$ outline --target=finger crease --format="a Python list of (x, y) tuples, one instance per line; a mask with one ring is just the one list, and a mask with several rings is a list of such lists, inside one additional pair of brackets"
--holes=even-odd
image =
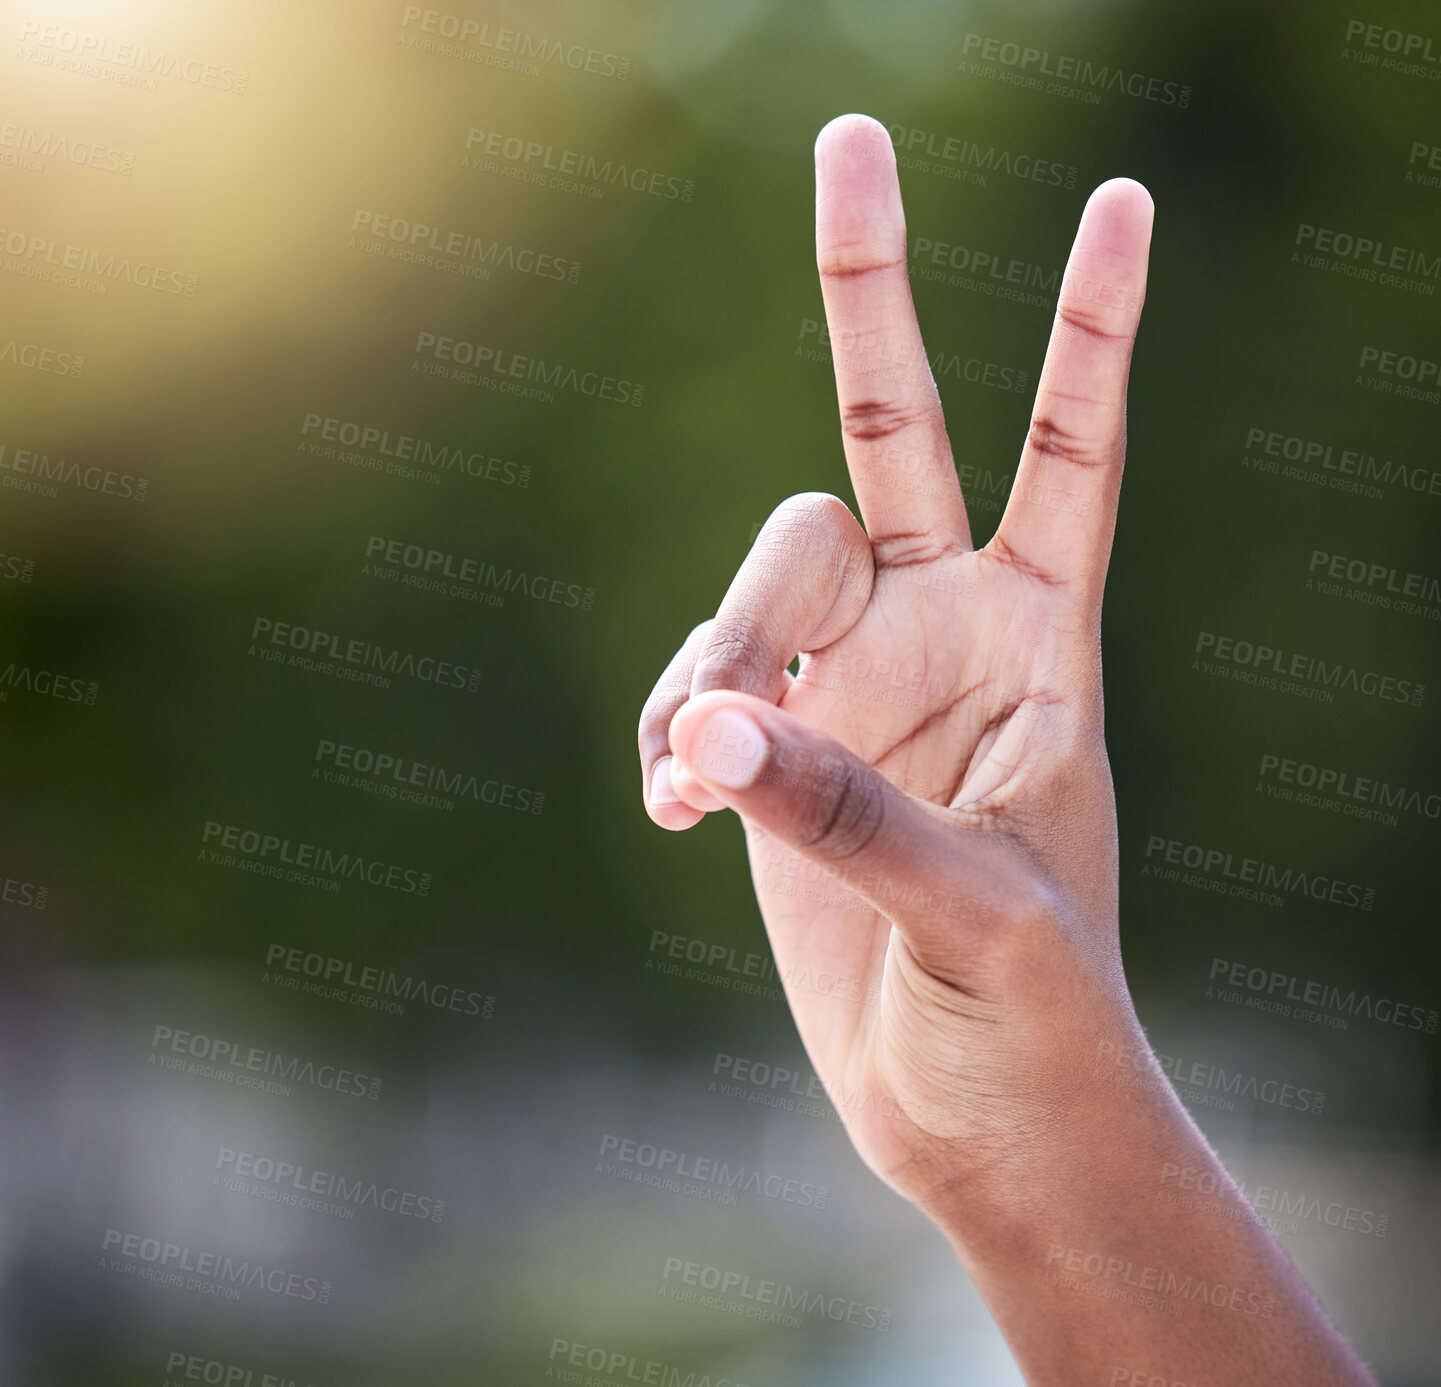
[(990, 543), (999, 552), (998, 557), (1024, 575), (1047, 586), (1056, 587), (1066, 587), (1066, 578), (1049, 571), (1043, 567), (1025, 558), (1009, 541), (1002, 532), (997, 531)]
[(1033, 419), (1028, 432), (1027, 444), (1030, 449), (1047, 458), (1085, 468), (1097, 468), (1109, 465), (1111, 451), (1101, 445), (1059, 425), (1049, 417), (1039, 416)]
[(887, 438), (927, 418), (929, 411), (892, 401), (878, 400), (864, 400), (845, 406), (842, 412), (842, 432), (844, 436), (863, 441), (874, 441)]
[(959, 539), (948, 539), (923, 531), (890, 533), (872, 540), (876, 571), (914, 567), (934, 562), (949, 556), (973, 552)]
[(1133, 334), (1127, 332), (1112, 332), (1101, 327), (1097, 318), (1078, 309), (1067, 303), (1058, 305), (1057, 318), (1089, 338), (1108, 343), (1130, 343)]
[(857, 259), (851, 260), (842, 257), (818, 262), (818, 269), (822, 278), (839, 279), (847, 279), (906, 266), (906, 261), (902, 258), (895, 258), (878, 261)]

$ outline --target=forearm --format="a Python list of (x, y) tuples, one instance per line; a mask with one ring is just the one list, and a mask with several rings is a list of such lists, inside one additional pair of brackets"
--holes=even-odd
[[(1016, 1144), (1014, 1156), (998, 1161), (986, 1174), (953, 1186), (932, 1213), (981, 1292), (1033, 1387), (1150, 1387), (1233, 1387), (1252, 1382), (1270, 1387), (1374, 1387), (1374, 1382), (1328, 1319), (1288, 1258), (1242, 1197), (1152, 1059), (1138, 1025), (1122, 1023), (1073, 1066), (1079, 1101), (1062, 1108), (1054, 1132)], [(1146, 1059), (1139, 1069), (1114, 1065), (1116, 1045), (1135, 1045)], [(1198, 1186), (1216, 1193), (1198, 1198), (1183, 1192)]]

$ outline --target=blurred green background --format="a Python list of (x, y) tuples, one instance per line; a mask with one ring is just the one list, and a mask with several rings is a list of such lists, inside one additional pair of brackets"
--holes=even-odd
[[(849, 500), (814, 269), (811, 142), (830, 117), (864, 110), (893, 129), (911, 237), (1058, 271), (1089, 189), (1114, 174), (1144, 180), (1158, 205), (1150, 289), (1130, 386), (1128, 467), (1104, 616), (1108, 734), (1119, 801), (1126, 966), (1156, 1049), (1325, 1091), (1319, 1117), (1251, 1103), (1195, 1111), (1238, 1175), (1386, 1216), (1384, 1240), (1303, 1220), (1280, 1234), (1338, 1321), (1388, 1386), (1435, 1380), (1437, 979), (1434, 816), (1375, 823), (1257, 792), (1266, 754), (1436, 793), (1436, 619), (1306, 588), (1315, 550), (1434, 576), (1441, 495), (1395, 480), (1366, 495), (1247, 465), (1256, 429), (1431, 472), (1441, 407), (1367, 386), (1363, 347), (1438, 360), (1437, 273), (1401, 289), (1295, 259), (1303, 224), (1441, 257), (1440, 131), (1441, 19), (1434, 6), (829, 1), (411, 6), (362, 0), (226, 10), (86, 0), (0, 7), (0, 543), (3, 929), (0, 1382), (51, 1386), (203, 1380), (193, 1362), (318, 1384), (616, 1382), (656, 1361), (699, 1383), (1020, 1382), (1003, 1344), (941, 1240), (860, 1166), (834, 1119), (715, 1091), (717, 1055), (809, 1070), (782, 1002), (734, 990), (722, 963), (691, 979), (657, 971), (656, 932), (767, 954), (734, 821), (666, 836), (643, 815), (633, 729), (650, 685), (691, 627), (712, 612), (765, 516), (791, 492), (827, 489)], [(938, 373), (977, 544), (991, 535), (1015, 464), (1052, 315), (935, 274), (912, 276), (929, 352), (1029, 373), (1023, 392)], [(1428, 685), (1420, 708), (1344, 693), (1327, 705), (1211, 678), (1191, 667), (1198, 632), (1224, 633)], [(1374, 888), (1369, 913), (1295, 897), (1276, 909), (1141, 875), (1151, 836), (1217, 847)], [(606, 1136), (704, 1153), (828, 1188), (825, 1211), (749, 1197), (730, 1207), (606, 1177)], [(1206, 995), (1217, 958), (1418, 1007), (1426, 1028), (1302, 1023)], [(304, 1084), (278, 1095), (159, 1065), (158, 1025), (382, 1078), (375, 1101)], [(779, 1326), (675, 1299), (668, 1258), (736, 1270), (885, 1312), (886, 1331), (810, 1316)], [(207, 824), (229, 825), (432, 877), (426, 895), (344, 878), (339, 891), (274, 880), (208, 858)], [(216, 1183), (230, 1150), (445, 1200), (439, 1222), (366, 1206), (320, 1212)], [(334, 1293), (216, 1295), (115, 1268), (107, 1230), (275, 1265)], [(473, 690), (397, 675), (387, 689), (262, 658), (258, 619), (479, 671)], [(644, 386), (638, 406), (559, 386), (535, 400), (417, 369), (426, 334)], [(477, 1014), (412, 999), (399, 1014), (277, 983), (288, 949), (486, 999)], [(370, 552), (393, 540), (527, 577), (496, 606), (404, 584)], [(475, 788), (436, 808), (337, 783), (333, 743), (442, 769)], [(1160, 82), (1045, 92), (969, 68), (989, 38)], [(568, 190), (521, 179), (508, 139), (662, 176)], [(329, 456), (320, 419), (428, 443), (431, 461), (395, 475), (379, 443)], [(604, 1348), (612, 1375), (575, 1370), (557, 1343)], [(1388, 32), (1431, 42), (1389, 68)], [(480, 276), (444, 246), (491, 247)], [(431, 227), (418, 264), (397, 224)]]

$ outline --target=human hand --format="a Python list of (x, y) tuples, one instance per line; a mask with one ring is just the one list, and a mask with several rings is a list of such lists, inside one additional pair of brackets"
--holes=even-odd
[(1006, 1162), (1085, 1098), (1073, 1070), (1104, 1036), (1134, 1044), (1136, 1031), (1118, 955), (1116, 814), (1103, 737), (1099, 619), (1125, 451), (1125, 382), (1144, 295), (1152, 208), (1144, 188), (1124, 179), (1102, 185), (1087, 204), (1061, 288), (1055, 325), (1011, 497), (995, 537), (976, 550), (909, 292), (905, 228), (893, 151), (884, 126), (850, 115), (829, 123), (817, 141), (817, 256), (834, 359), (845, 455), (866, 530), (834, 496), (793, 496), (766, 523), (713, 620), (697, 628), (660, 679), (642, 715), (639, 741), (648, 813), (661, 826), (683, 830), (720, 806), (737, 810), (745, 824), (756, 892), (800, 1035), (862, 1158), (900, 1192), (927, 1208), (958, 1178)]
[[(661, 677), (640, 718), (639, 743), (647, 811), (662, 827), (687, 829), (715, 809), (735, 809), (745, 828), (753, 880), (787, 998), (807, 1051), (860, 1156), (944, 1231), (991, 1308), (1029, 1382), (1244, 1381), (1299, 1387), (1375, 1387), (1371, 1378), (1191, 1122), (1147, 1045), (1126, 987), (1119, 949), (1116, 813), (1103, 732), (1099, 621), (1125, 451), (1125, 389), (1146, 283), (1152, 204), (1140, 184), (1119, 179), (1097, 188), (1084, 211), (1059, 294), (1057, 315), (1012, 493), (994, 538), (974, 550), (937, 396), (910, 301), (903, 214), (889, 137), (875, 121), (850, 115), (828, 124), (817, 141), (817, 248), (848, 466), (866, 530), (834, 496), (794, 496), (770, 517), (713, 618), (696, 628)], [(1165, 1175), (1183, 1169), (1210, 1183), (1215, 1200), (1166, 1200)]]

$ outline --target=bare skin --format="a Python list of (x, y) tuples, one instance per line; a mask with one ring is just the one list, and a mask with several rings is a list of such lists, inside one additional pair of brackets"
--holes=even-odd
[[(800, 1036), (862, 1159), (940, 1227), (982, 1293), (1032, 1385), (1374, 1384), (1279, 1247), (1250, 1211), (1160, 1072), (1135, 1016), (1119, 954), (1117, 813), (1103, 734), (1100, 616), (1124, 460), (1126, 381), (1144, 296), (1153, 204), (1139, 183), (1115, 179), (1092, 194), (1076, 235), (1013, 492), (995, 537), (975, 550), (939, 401), (910, 299), (903, 209), (887, 131), (865, 116), (841, 116), (817, 140), (817, 256), (835, 367), (845, 457), (865, 528), (835, 496), (794, 496), (775, 510), (712, 619), (696, 628), (659, 680), (641, 716), (639, 742), (646, 810), (659, 826), (681, 831), (726, 808), (741, 815), (759, 904)], [(1181, 1192), (1214, 1179), (1221, 1195), (1198, 1203)]]

